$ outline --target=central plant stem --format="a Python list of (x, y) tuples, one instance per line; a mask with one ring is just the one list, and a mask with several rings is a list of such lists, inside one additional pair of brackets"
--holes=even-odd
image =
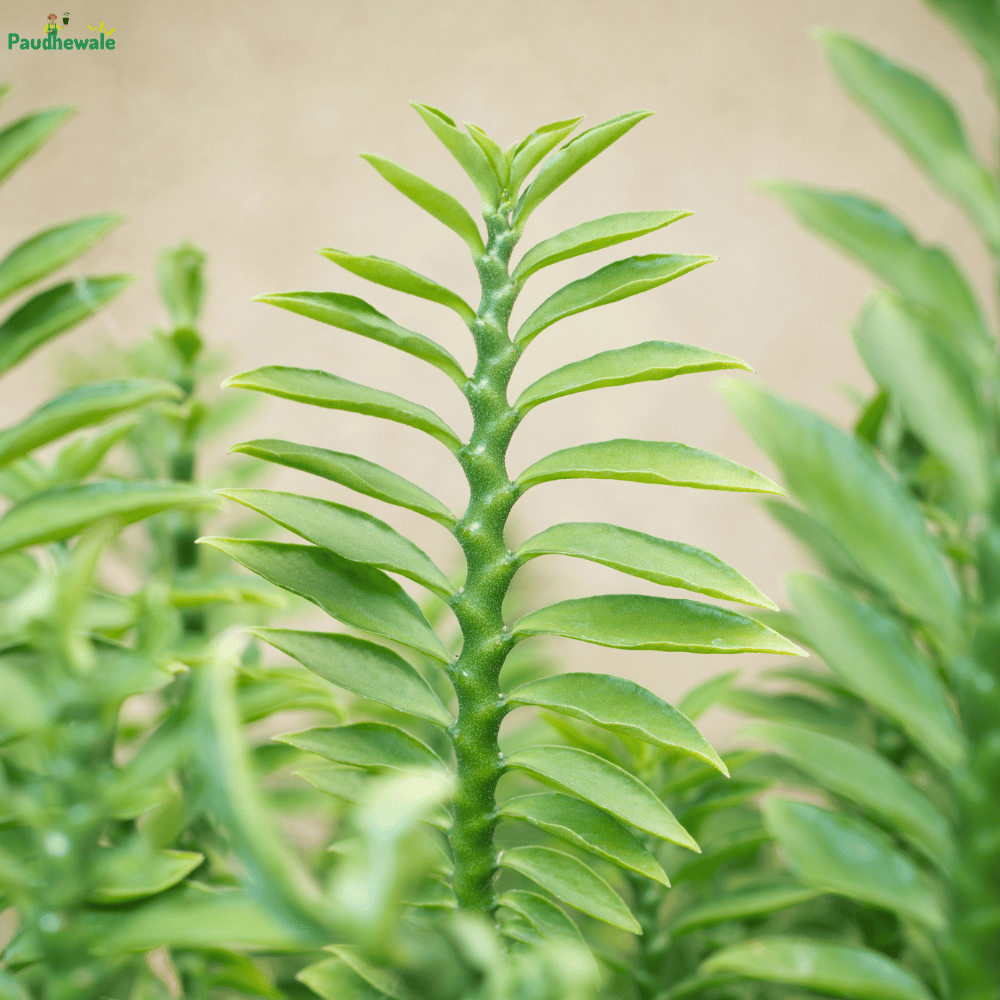
[(464, 390), (475, 422), (470, 440), (458, 455), (469, 485), (470, 497), (465, 515), (453, 530), (467, 560), (466, 584), (451, 605), (463, 632), (463, 649), (450, 671), (460, 710), (451, 732), (456, 759), (458, 785), (450, 836), (454, 857), (453, 888), (460, 906), (489, 913), (497, 907), (494, 878), (499, 863), (493, 835), (497, 823), (495, 789), (504, 768), (497, 735), (507, 708), (499, 687), (499, 675), (513, 640), (502, 619), (502, 604), (516, 568), (505, 544), (504, 527), (518, 494), (506, 471), (506, 451), (518, 419), (507, 400), (508, 383), (519, 354), (508, 333), (508, 320), (518, 290), (509, 273), (509, 260), (518, 236), (509, 223), (510, 204), (501, 204), (495, 214), (485, 215), (488, 237), (485, 253), (476, 261), (483, 294), (473, 329), (478, 363)]

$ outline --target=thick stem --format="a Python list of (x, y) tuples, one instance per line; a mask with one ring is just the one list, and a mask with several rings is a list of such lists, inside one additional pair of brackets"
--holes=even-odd
[(449, 671), (457, 696), (459, 712), (451, 731), (457, 766), (457, 790), (450, 838), (454, 857), (453, 887), (460, 906), (490, 913), (497, 907), (493, 880), (499, 863), (493, 835), (497, 823), (495, 789), (504, 768), (498, 742), (499, 728), (507, 709), (499, 688), (499, 674), (513, 641), (502, 620), (502, 604), (516, 569), (504, 540), (505, 523), (518, 494), (506, 471), (506, 451), (518, 417), (507, 402), (507, 386), (519, 355), (508, 334), (508, 321), (517, 290), (509, 275), (509, 261), (517, 236), (509, 224), (509, 205), (501, 205), (496, 214), (486, 215), (488, 240), (485, 252), (477, 261), (483, 295), (472, 330), (477, 350), (477, 366), (464, 391), (475, 419), (471, 439), (458, 455), (470, 488), (469, 505), (454, 531), (467, 560), (466, 585), (451, 604), (463, 634), (462, 652)]

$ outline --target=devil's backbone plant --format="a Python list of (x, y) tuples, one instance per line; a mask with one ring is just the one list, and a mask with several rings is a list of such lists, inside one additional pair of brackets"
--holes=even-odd
[[(885, 206), (856, 195), (782, 183), (772, 189), (804, 224), (867, 267), (883, 287), (870, 298), (854, 329), (855, 343), (878, 388), (850, 435), (809, 411), (744, 385), (728, 388), (737, 414), (782, 472), (798, 507), (774, 501), (772, 511), (813, 553), (827, 576), (795, 576), (788, 587), (794, 610), (780, 618), (786, 630), (829, 667), (785, 673), (801, 693), (774, 696), (735, 690), (725, 700), (766, 720), (752, 730), (791, 765), (783, 780), (812, 792), (810, 801), (774, 797), (763, 806), (767, 828), (799, 883), (831, 895), (824, 923), (788, 920), (783, 935), (744, 942), (711, 957), (703, 968), (709, 979), (748, 977), (849, 997), (988, 999), (1000, 996), (1000, 839), (997, 822), (1000, 793), (1000, 516), (996, 341), (988, 315), (952, 253), (922, 241)], [(995, 172), (973, 153), (954, 106), (933, 83), (854, 39), (826, 33), (822, 42), (841, 85), (903, 148), (931, 182), (966, 212), (994, 262), (1000, 252), (1000, 197)], [(969, 0), (931, 0), (929, 6), (951, 20), (986, 63), (995, 100), (1000, 59), (1000, 13), (994, 4)]]
[[(536, 679), (504, 693), (502, 669), (514, 645), (534, 635), (558, 635), (616, 648), (713, 653), (770, 652), (794, 654), (798, 647), (751, 618), (702, 601), (632, 594), (603, 595), (563, 601), (506, 622), (502, 605), (516, 573), (528, 560), (551, 553), (587, 559), (665, 586), (766, 609), (771, 602), (735, 570), (702, 549), (605, 523), (559, 523), (509, 549), (504, 529), (514, 503), (535, 485), (554, 480), (597, 478), (740, 492), (781, 493), (767, 478), (709, 452), (674, 442), (622, 439), (585, 443), (553, 453), (511, 477), (506, 464), (507, 447), (523, 418), (537, 406), (572, 393), (746, 365), (736, 359), (690, 345), (656, 341), (612, 348), (546, 374), (510, 401), (507, 387), (516, 365), (533, 340), (561, 319), (662, 285), (710, 261), (711, 257), (653, 253), (619, 260), (552, 293), (512, 332), (507, 321), (526, 282), (544, 267), (659, 230), (688, 213), (672, 211), (625, 213), (584, 223), (534, 245), (511, 266), (515, 248), (533, 211), (574, 173), (649, 114), (624, 114), (564, 142), (579, 119), (543, 126), (505, 152), (474, 125), (463, 131), (438, 110), (416, 104), (419, 114), (468, 174), (481, 196), (485, 234), (458, 200), (396, 164), (376, 156), (365, 157), (393, 187), (459, 236), (468, 246), (483, 292), (477, 309), (437, 282), (393, 261), (329, 249), (323, 255), (357, 276), (447, 307), (467, 326), (477, 353), (471, 375), (436, 341), (399, 325), (359, 298), (330, 291), (264, 295), (261, 300), (401, 350), (442, 373), (464, 395), (473, 417), (473, 432), (466, 442), (433, 411), (328, 371), (272, 366), (235, 376), (228, 384), (312, 405), (378, 416), (423, 432), (449, 451), (469, 482), (468, 504), (460, 515), (425, 490), (365, 458), (313, 444), (263, 439), (237, 446), (241, 452), (321, 477), (377, 499), (421, 513), (454, 535), (466, 557), (464, 584), (457, 588), (420, 548), (378, 518), (341, 504), (279, 491), (224, 491), (310, 543), (214, 539), (210, 542), (273, 583), (303, 596), (341, 622), (425, 658), (455, 692), (455, 715), (397, 649), (352, 634), (261, 629), (256, 634), (336, 685), (397, 710), (399, 725), (371, 721), (314, 729), (283, 738), (363, 777), (367, 770), (442, 766), (454, 773), (455, 790), (438, 821), (447, 838), (438, 903), (494, 916), (515, 940), (573, 933), (572, 924), (546, 896), (517, 887), (526, 879), (591, 917), (635, 934), (641, 929), (625, 902), (579, 853), (656, 880), (663, 872), (635, 834), (697, 850), (696, 841), (646, 784), (601, 755), (565, 745), (525, 745), (504, 753), (498, 736), (502, 720), (517, 707), (541, 708), (701, 760), (723, 772), (725, 767), (689, 719), (633, 682), (602, 674), (574, 673)], [(461, 652), (452, 655), (404, 588), (388, 574), (403, 576), (446, 602), (461, 629)], [(494, 839), (500, 824), (527, 823), (558, 838), (559, 849), (530, 842), (500, 852)], [(509, 771), (557, 788), (498, 802), (497, 783)], [(436, 752), (410, 731), (426, 723), (437, 731)]]

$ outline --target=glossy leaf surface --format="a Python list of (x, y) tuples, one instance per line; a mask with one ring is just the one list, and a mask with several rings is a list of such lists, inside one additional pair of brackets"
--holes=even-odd
[(550, 782), (579, 797), (623, 822), (660, 838), (698, 851), (697, 844), (666, 807), (646, 785), (618, 766), (589, 752), (568, 747), (551, 745), (523, 748), (505, 756), (506, 764)]
[(680, 751), (710, 764), (724, 774), (729, 774), (724, 763), (693, 724), (677, 710), (648, 690), (629, 680), (611, 675), (591, 673), (564, 673), (531, 681), (516, 688), (508, 696), (508, 704), (534, 706), (567, 715), (656, 746)]
[(451, 725), (452, 717), (418, 672), (406, 661), (391, 650), (363, 639), (348, 635), (256, 627), (252, 633), (293, 658), (326, 680), (357, 695), (442, 726)]
[(283, 398), (322, 407), (350, 411), (391, 420), (421, 430), (438, 440), (453, 452), (461, 448), (461, 440), (454, 431), (429, 409), (390, 393), (365, 386), (324, 371), (274, 366), (269, 366), (229, 378), (223, 386), (263, 392)]
[(782, 636), (751, 619), (722, 608), (697, 602), (634, 594), (595, 596), (564, 601), (530, 613), (518, 621), (513, 629), (515, 636), (556, 635), (616, 648), (717, 653), (760, 652), (801, 654), (801, 650)]
[(743, 492), (762, 492), (783, 495), (784, 491), (766, 477), (713, 453), (679, 443), (628, 439), (618, 439), (609, 441), (588, 443), (554, 452), (530, 466), (519, 475), (515, 483), (522, 492), (543, 482), (576, 478), (613, 479), (661, 485), (669, 485)]
[(500, 810), (501, 816), (523, 820), (557, 837), (627, 869), (643, 875), (668, 887), (669, 880), (655, 857), (624, 827), (604, 811), (581, 799), (556, 792), (547, 792), (519, 796), (508, 800)]
[(320, 252), (323, 256), (347, 270), (365, 279), (392, 289), (443, 305), (453, 310), (469, 325), (475, 318), (475, 312), (460, 296), (432, 280), (396, 262), (375, 256), (358, 256), (328, 247)]
[(660, 341), (649, 342), (604, 352), (552, 371), (527, 387), (513, 405), (523, 415), (542, 402), (579, 392), (645, 381), (661, 380), (685, 374), (725, 369), (753, 370), (738, 359), (689, 345)]
[(448, 662), (449, 655), (415, 603), (397, 583), (380, 570), (344, 559), (327, 550), (314, 546), (263, 541), (219, 538), (206, 538), (201, 540), (226, 553), (242, 565), (276, 585), (304, 597), (344, 624), (380, 635), (422, 652), (439, 662)]
[(627, 258), (610, 264), (586, 277), (570, 283), (551, 295), (531, 313), (518, 330), (514, 338), (515, 345), (522, 350), (540, 333), (555, 322), (577, 313), (621, 300), (657, 287), (714, 260), (712, 257), (674, 254), (652, 254)]
[(467, 378), (457, 360), (445, 349), (429, 338), (400, 326), (360, 298), (335, 292), (289, 292), (258, 296), (255, 300), (269, 304), (388, 345), (431, 364), (447, 375), (461, 387)]
[(557, 554), (590, 560), (642, 579), (723, 599), (766, 608), (776, 608), (774, 604), (748, 580), (721, 560), (704, 550), (679, 542), (665, 540), (634, 530), (603, 523), (573, 522), (553, 526), (530, 538), (517, 549), (515, 556), (521, 563), (541, 555)]
[(510, 848), (500, 855), (500, 865), (518, 872), (535, 882), (560, 900), (599, 920), (635, 934), (641, 933), (641, 928), (623, 901), (605, 881), (575, 857), (551, 848), (532, 846)]
[(361, 457), (331, 450), (274, 439), (260, 439), (235, 446), (232, 450), (312, 474), (332, 481), (365, 495), (421, 513), (450, 529), (458, 519), (443, 503), (405, 478)]
[(340, 726), (315, 728), (298, 733), (284, 734), (275, 738), (296, 748), (317, 754), (334, 762), (369, 769), (387, 768), (400, 770), (423, 769), (441, 765), (440, 761), (426, 745), (397, 727), (381, 723), (363, 722)]
[(423, 551), (384, 522), (364, 512), (329, 501), (282, 492), (261, 490), (229, 490), (220, 494), (262, 514), (290, 531), (351, 561), (364, 563), (402, 575), (419, 583), (443, 597), (449, 596), (454, 592), (450, 582)]

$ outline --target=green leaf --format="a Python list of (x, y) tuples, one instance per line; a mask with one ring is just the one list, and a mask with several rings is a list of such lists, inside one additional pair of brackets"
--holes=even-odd
[(402, 264), (375, 256), (357, 256), (330, 247), (320, 251), (321, 255), (362, 278), (395, 290), (441, 304), (453, 310), (470, 326), (475, 319), (476, 313), (460, 296), (430, 279), (413, 271)]
[(739, 671), (730, 671), (711, 678), (688, 691), (678, 704), (678, 710), (693, 721), (718, 702), (722, 694), (729, 690), (735, 679), (739, 675)]
[(889, 395), (883, 390), (878, 390), (863, 409), (854, 426), (854, 432), (856, 436), (872, 445), (876, 444), (883, 421), (889, 406)]
[(80, 437), (73, 440), (60, 450), (52, 467), (52, 474), (55, 480), (54, 485), (74, 483), (87, 478), (97, 471), (109, 451), (133, 432), (142, 422), (142, 415), (138, 413), (132, 414), (104, 429), (96, 432), (87, 437)]
[(510, 190), (512, 195), (516, 196), (529, 173), (568, 135), (573, 131), (583, 117), (579, 117), (559, 121), (537, 128), (513, 148), (508, 154), (511, 162)]
[(361, 769), (343, 766), (333, 767), (312, 767), (292, 772), (319, 790), (353, 805), (363, 802), (369, 790), (370, 775)]
[(98, 520), (113, 518), (123, 524), (130, 524), (169, 509), (218, 509), (214, 496), (195, 486), (180, 483), (130, 482), (112, 480), (81, 485), (61, 486), (33, 496), (9, 509), (0, 520), (0, 553), (19, 548), (70, 538)]
[(839, 710), (826, 700), (793, 693), (768, 694), (742, 688), (729, 688), (720, 694), (719, 703), (738, 712), (756, 717), (827, 733), (845, 741), (861, 739), (866, 735), (868, 720), (858, 712)]
[(762, 806), (766, 826), (788, 858), (794, 875), (806, 884), (897, 913), (901, 918), (915, 921), (933, 932), (943, 931), (947, 919), (926, 877), (880, 830), (861, 818), (820, 808), (809, 803), (770, 797)]
[(926, 79), (892, 62), (876, 51), (853, 39), (831, 32), (823, 32), (821, 39), (834, 72), (849, 95), (877, 121), (903, 148), (938, 188), (951, 197), (967, 212), (994, 249), (1000, 248), (1000, 200), (992, 177), (971, 152), (963, 129), (952, 103)]
[(206, 255), (188, 243), (163, 251), (157, 260), (157, 275), (160, 292), (175, 328), (194, 329), (201, 311), (204, 290), (203, 271)]
[(486, 156), (472, 137), (458, 128), (454, 120), (439, 110), (427, 105), (411, 102), (412, 106), (472, 180), (480, 194), (484, 206), (496, 208), (499, 195), (496, 176)]
[(315, 728), (301, 732), (276, 736), (276, 740), (321, 756), (334, 762), (372, 770), (386, 768), (400, 770), (441, 768), (441, 761), (426, 745), (401, 729), (384, 723), (362, 722), (347, 725)]
[(224, 388), (240, 388), (263, 392), (283, 398), (322, 407), (360, 413), (391, 420), (421, 430), (438, 440), (454, 453), (462, 447), (461, 440), (454, 431), (429, 409), (390, 393), (365, 386), (321, 370), (312, 370), (280, 366), (268, 366), (228, 378), (223, 384)]
[(144, 379), (124, 379), (86, 385), (72, 390), (49, 401), (20, 423), (0, 432), (0, 464), (5, 464), (77, 429), (97, 423), (117, 414), (159, 400), (180, 398), (182, 393), (173, 383)]
[(345, 559), (363, 563), (407, 577), (447, 599), (455, 592), (451, 583), (422, 550), (381, 520), (354, 508), (319, 499), (283, 492), (260, 490), (219, 490), (220, 494), (262, 514), (282, 526), (319, 546), (325, 547)]
[(767, 915), (811, 900), (822, 894), (822, 890), (796, 885), (779, 885), (759, 888), (746, 892), (737, 892), (684, 910), (670, 926), (671, 937), (678, 937), (692, 931), (723, 922)]
[(387, 994), (379, 990), (341, 958), (337, 957), (323, 960), (305, 967), (296, 974), (296, 979), (303, 983), (323, 1000), (386, 1000)]
[(514, 338), (515, 345), (523, 351), (537, 335), (554, 323), (577, 313), (621, 300), (657, 287), (714, 260), (714, 257), (673, 254), (651, 254), (643, 256), (636, 256), (613, 262), (584, 278), (574, 281), (555, 292), (533, 311), (519, 328)]
[(507, 801), (499, 811), (501, 816), (522, 820), (570, 843), (631, 871), (641, 874), (665, 886), (670, 884), (660, 864), (644, 845), (619, 823), (605, 812), (580, 799), (557, 792), (550, 792), (518, 796)]
[(368, 162), (393, 186), (408, 198), (458, 235), (466, 242), (475, 258), (484, 253), (485, 247), (476, 222), (464, 207), (452, 196), (393, 162), (373, 154), (362, 154), (362, 158)]
[(256, 627), (250, 632), (293, 658), (326, 680), (359, 696), (442, 726), (449, 726), (453, 721), (450, 714), (417, 671), (399, 655), (388, 649), (363, 639), (348, 635)]
[(769, 479), (739, 464), (710, 452), (679, 443), (628, 439), (618, 439), (610, 441), (586, 443), (551, 453), (522, 472), (515, 482), (521, 493), (543, 482), (576, 478), (613, 479), (661, 485), (669, 485), (743, 492), (763, 492), (784, 495), (784, 491)]
[(916, 847), (931, 861), (947, 869), (953, 861), (955, 850), (947, 820), (929, 800), (919, 791), (890, 763), (873, 751), (827, 735), (780, 724), (757, 723), (745, 728), (746, 734), (762, 739), (824, 788), (858, 805)]
[(927, 0), (928, 5), (954, 24), (988, 67), (992, 77), (994, 89), (1000, 84), (1000, 11), (992, 0)]
[(932, 664), (917, 648), (906, 630), (894, 619), (872, 606), (860, 602), (838, 584), (797, 574), (788, 581), (789, 594), (812, 646), (834, 672), (854, 691), (902, 727), (913, 741), (946, 768), (956, 767), (965, 760), (967, 749), (961, 729)]
[(521, 393), (513, 407), (522, 416), (541, 403), (578, 392), (645, 381), (662, 380), (684, 374), (736, 368), (752, 371), (747, 365), (735, 358), (688, 345), (669, 342), (652, 341), (625, 348), (607, 351), (554, 370), (529, 386)]
[(331, 952), (339, 959), (346, 963), (358, 976), (385, 995), (396, 1000), (405, 1000), (405, 995), (395, 975), (383, 969), (377, 968), (363, 958), (361, 949), (355, 946), (337, 945), (329, 945), (323, 950)]
[(179, 882), (203, 862), (205, 856), (196, 852), (172, 850), (153, 850), (140, 833), (114, 848), (98, 851), (92, 874), (97, 887), (90, 894), (90, 901), (100, 903), (118, 903), (156, 894)]
[(30, 237), (11, 250), (0, 263), (0, 300), (62, 268), (84, 253), (124, 220), (124, 216), (113, 214), (103, 214), (76, 220), (49, 228)]
[(660, 211), (615, 214), (581, 224), (539, 243), (524, 254), (512, 274), (512, 279), (520, 285), (533, 273), (552, 264), (583, 254), (618, 244), (655, 231), (692, 214), (686, 211)]
[(517, 622), (513, 630), (515, 636), (556, 635), (616, 648), (716, 653), (763, 652), (803, 655), (798, 647), (781, 636), (751, 619), (723, 608), (697, 602), (634, 594), (591, 596), (564, 601), (530, 613)]
[(578, 170), (645, 118), (653, 113), (643, 110), (625, 114), (600, 124), (576, 136), (545, 160), (537, 174), (519, 200), (512, 216), (512, 222), (518, 230), (522, 230), (529, 216), (538, 205)]
[(898, 299), (883, 294), (870, 297), (853, 332), (856, 345), (863, 360), (877, 381), (901, 407), (905, 420), (926, 445), (955, 475), (962, 496), (970, 507), (977, 510), (987, 502), (991, 488), (991, 460), (987, 450), (985, 421), (977, 410), (975, 388), (957, 361), (931, 333), (925, 324)]
[(450, 529), (457, 523), (457, 517), (440, 501), (405, 478), (361, 457), (320, 448), (274, 439), (260, 439), (235, 446), (231, 451), (245, 454), (322, 477), (360, 493), (419, 513)]
[(829, 240), (870, 269), (880, 280), (906, 298), (933, 313), (943, 321), (942, 330), (949, 335), (954, 331), (956, 344), (975, 351), (980, 359), (991, 342), (978, 303), (967, 282), (946, 250), (921, 244), (910, 230), (883, 206), (850, 193), (815, 189), (788, 183), (765, 184), (765, 190), (776, 195), (804, 226)]
[(519, 564), (541, 555), (557, 554), (590, 560), (642, 579), (723, 599), (766, 608), (777, 607), (749, 581), (721, 560), (704, 550), (679, 542), (665, 540), (634, 530), (603, 523), (571, 522), (553, 526), (528, 539), (514, 552)]
[(589, 752), (569, 747), (554, 745), (523, 748), (505, 756), (505, 764), (554, 784), (612, 815), (616, 819), (667, 841), (698, 851), (696, 842), (652, 791), (637, 778), (610, 762)]
[(818, 522), (836, 537), (868, 577), (889, 594), (937, 628), (943, 640), (951, 646), (960, 642), (959, 597), (916, 502), (883, 466), (869, 447), (815, 414), (750, 385), (732, 380), (725, 382), (722, 391), (745, 428), (781, 470), (791, 492)]
[(726, 776), (728, 771), (721, 759), (691, 722), (674, 708), (648, 690), (633, 682), (617, 676), (593, 673), (564, 673), (531, 681), (516, 688), (508, 696), (508, 703), (513, 706), (535, 706), (557, 712), (653, 745), (682, 752), (710, 764)]
[(582, 937), (574, 922), (564, 914), (560, 908), (546, 898), (536, 893), (520, 890), (509, 890), (499, 897), (500, 906), (506, 908), (526, 920), (543, 939), (552, 942), (570, 940), (577, 944), (583, 944)]
[(262, 295), (255, 299), (388, 345), (429, 363), (447, 375), (462, 389), (468, 380), (458, 361), (446, 350), (433, 340), (399, 325), (361, 299), (354, 296), (331, 292), (291, 292)]
[(469, 134), (484, 153), (497, 180), (498, 188), (502, 191), (507, 188), (510, 177), (510, 166), (503, 152), (494, 140), (488, 136), (484, 130), (474, 124), (466, 122), (464, 123)]
[(815, 942), (807, 939), (774, 937), (742, 942), (714, 953), (700, 966), (703, 974), (730, 973), (751, 979), (803, 987), (858, 1000), (933, 1000), (931, 993), (910, 973), (878, 952), (856, 946)]
[(635, 934), (642, 934), (641, 928), (623, 901), (606, 882), (578, 859), (563, 852), (543, 847), (525, 846), (508, 849), (500, 854), (499, 865), (524, 875), (562, 901), (596, 919)]
[(344, 624), (377, 634), (401, 643), (443, 663), (448, 662), (450, 657), (417, 605), (397, 583), (380, 570), (347, 560), (321, 547), (267, 541), (204, 537), (201, 541), (213, 546), (272, 583), (307, 599)]
[(62, 106), (28, 114), (4, 127), (0, 133), (0, 185), (4, 182), (18, 166), (32, 155), (49, 139), (59, 126), (75, 113), (75, 108)]
[(9, 370), (38, 347), (92, 315), (124, 290), (132, 281), (131, 276), (117, 275), (94, 278), (80, 278), (51, 288), (35, 296), (19, 307), (0, 323), (0, 375)]

